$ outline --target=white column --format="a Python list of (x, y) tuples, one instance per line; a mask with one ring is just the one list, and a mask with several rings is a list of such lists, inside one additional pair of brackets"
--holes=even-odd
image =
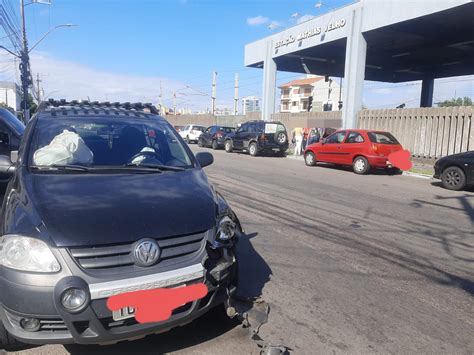
[(276, 84), (277, 66), (274, 60), (272, 55), (273, 51), (273, 41), (267, 41), (266, 55), (264, 63), (263, 83), (262, 100), (262, 119), (268, 122), (271, 118), (271, 114), (275, 113), (275, 104)]
[(343, 105), (342, 114), (343, 128), (357, 128), (357, 114), (362, 108), (363, 88), (364, 84), (366, 59), (367, 43), (361, 32), (362, 26), (363, 7), (361, 6), (353, 10), (352, 14), (351, 29), (347, 39), (345, 61), (344, 81), (343, 86)]

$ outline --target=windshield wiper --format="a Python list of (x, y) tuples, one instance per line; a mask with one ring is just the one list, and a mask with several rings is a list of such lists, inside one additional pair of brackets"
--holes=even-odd
[(151, 169), (156, 169), (162, 171), (183, 171), (186, 169), (182, 167), (168, 166), (168, 165), (148, 164), (141, 164), (137, 165), (132, 163), (129, 163), (124, 166), (129, 167), (134, 167), (139, 168), (141, 167)]
[(53, 164), (51, 165), (39, 165), (31, 166), (31, 168), (41, 170), (55, 170), (68, 171), (83, 172), (87, 172), (91, 170), (87, 167), (79, 165), (71, 165), (65, 164), (67, 165), (57, 164)]

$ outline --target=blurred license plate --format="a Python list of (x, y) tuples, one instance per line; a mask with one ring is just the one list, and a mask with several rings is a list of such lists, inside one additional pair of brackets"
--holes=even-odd
[(279, 148), (273, 148), (272, 150), (276, 152), (280, 150)]
[(131, 307), (126, 307), (116, 311), (113, 311), (113, 319), (114, 321), (118, 321), (126, 319), (133, 318), (135, 315), (135, 309)]

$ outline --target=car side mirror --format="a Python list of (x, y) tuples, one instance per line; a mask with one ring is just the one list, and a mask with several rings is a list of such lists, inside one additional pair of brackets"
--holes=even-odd
[(196, 154), (196, 158), (202, 168), (203, 168), (210, 165), (214, 162), (214, 159), (212, 154), (208, 152), (200, 152)]
[(16, 169), (16, 167), (14, 163), (12, 163), (11, 158), (7, 156), (3, 155), (0, 155), (0, 174), (5, 174), (11, 176), (12, 176)]

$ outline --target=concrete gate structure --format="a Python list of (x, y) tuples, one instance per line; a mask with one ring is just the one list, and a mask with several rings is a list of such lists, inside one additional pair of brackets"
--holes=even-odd
[(263, 68), (263, 90), (262, 119), (270, 120), (275, 108), (277, 70), (291, 72), (340, 77), (344, 77), (343, 92), (342, 127), (347, 128), (357, 128), (357, 116), (362, 107), (363, 85), (365, 80), (396, 83), (410, 81), (422, 80), (420, 107), (432, 107), (434, 79), (455, 76), (474, 74), (474, 0), (469, 0), (361, 0), (312, 19), (255, 42), (246, 45), (244, 62), (247, 67)]

